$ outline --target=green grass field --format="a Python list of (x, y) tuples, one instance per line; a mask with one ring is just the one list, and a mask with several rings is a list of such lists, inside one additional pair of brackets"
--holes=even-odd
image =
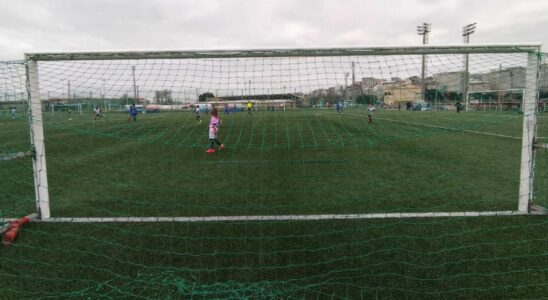
[(291, 111), (286, 113), (260, 112), (252, 116), (243, 113), (224, 116), (219, 136), (227, 148), (219, 153), (207, 154), (207, 120), (198, 125), (191, 113), (166, 113), (142, 115), (136, 123), (128, 123), (124, 114), (111, 113), (94, 123), (89, 115), (71, 115), (59, 114), (46, 116), (45, 134), (52, 216), (183, 216), (348, 213), (510, 210), (516, 210), (517, 202), (521, 141), (517, 139), (481, 134), (481, 132), (520, 137), (521, 115), (433, 113), (399, 112), (378, 112), (373, 123), (369, 125), (362, 111), (348, 111), (341, 115), (328, 111)]
[[(284, 112), (259, 112), (250, 117), (243, 113), (224, 115), (219, 137), (227, 149), (207, 155), (207, 118), (199, 125), (191, 112), (181, 112), (139, 115), (138, 122), (128, 122), (125, 114), (111, 113), (94, 123), (90, 115), (45, 114), (47, 164), (52, 217), (275, 215), (404, 212), (517, 210), (522, 116), (516, 113), (478, 113), (378, 111), (370, 125), (363, 110), (348, 110), (339, 115), (333, 111), (297, 110)], [(25, 227), (16, 243), (0, 250), (0, 290), (6, 298), (374, 298), (540, 298), (548, 295), (548, 219), (544, 216), (260, 222), (101, 224), (33, 223)], [(32, 166), (28, 158), (0, 161), (0, 188), (4, 196), (0, 204), (0, 217), (18, 217), (35, 211)], [(1, 153), (28, 151), (28, 127), (25, 117), (0, 119)], [(544, 150), (537, 153), (535, 192), (537, 203), (545, 204), (546, 156)], [(539, 136), (548, 137), (543, 115), (539, 119)]]

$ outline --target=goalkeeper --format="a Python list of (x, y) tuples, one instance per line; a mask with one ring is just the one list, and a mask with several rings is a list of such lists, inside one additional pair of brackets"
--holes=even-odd
[(252, 113), (253, 105), (251, 101), (248, 101), (247, 105), (248, 115), (251, 115)]

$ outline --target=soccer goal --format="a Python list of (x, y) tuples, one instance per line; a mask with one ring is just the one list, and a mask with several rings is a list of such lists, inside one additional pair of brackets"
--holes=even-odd
[[(166, 51), (30, 53), (20, 65), (26, 70), (21, 79), (26, 85), (17, 87), (28, 94), (30, 106), (30, 131), (36, 210), (41, 221), (104, 222), (212, 221), (247, 220), (302, 220), (502, 215), (529, 214), (534, 201), (534, 156), (537, 122), (538, 81), (541, 62), (540, 45), (467, 45), (459, 46), (191, 51)], [(469, 112), (413, 110), (409, 103), (454, 105), (469, 98), (474, 103), (481, 94), (518, 101), (521, 114), (508, 112), (494, 115), (480, 109)], [(111, 112), (104, 118), (92, 109), (102, 108), (105, 97), (115, 106), (178, 105), (181, 110), (131, 116), (124, 110)], [(511, 74), (510, 88), (472, 92), (463, 98), (463, 54), (469, 55), (469, 76), (488, 87), (491, 83), (503, 88), (506, 83), (501, 74)], [(197, 109), (200, 105), (217, 110), (221, 120), (216, 141), (207, 134), (212, 111)], [(63, 95), (67, 88), (87, 96), (88, 110)], [(82, 113), (70, 117), (57, 113), (57, 108), (69, 108)], [(48, 115), (45, 95), (57, 99)], [(426, 78), (420, 78), (423, 54), (427, 63)], [(25, 152), (30, 150), (3, 148), (4, 152)]]
[(487, 111), (520, 111), (523, 104), (525, 89), (521, 88), (519, 89), (493, 90), (484, 90), (468, 92), (468, 99), (470, 107), (476, 110)]
[(53, 114), (57, 112), (58, 113), (62, 112), (71, 114), (72, 113), (76, 113), (83, 114), (83, 108), (82, 104), (52, 104), (49, 106), (50, 110)]

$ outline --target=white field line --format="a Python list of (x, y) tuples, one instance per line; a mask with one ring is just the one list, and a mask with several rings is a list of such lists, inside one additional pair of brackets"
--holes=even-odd
[[(479, 134), (494, 136), (521, 140), (521, 137), (517, 137), (511, 136), (492, 133), (478, 131), (462, 129), (432, 125), (420, 123), (409, 122), (403, 121), (384, 118), (381, 118), (375, 117), (375, 119), (398, 123), (413, 125), (417, 126), (430, 127), (440, 129), (448, 130), (465, 132)], [(345, 115), (348, 116), (355, 117), (359, 117), (361, 116), (353, 115)], [(543, 138), (545, 137), (541, 137), (539, 138)]]
[[(518, 137), (498, 134), (485, 132), (477, 131), (462, 129), (432, 125), (420, 123), (415, 123), (403, 121), (384, 118), (375, 118), (375, 119), (388, 121), (407, 124), (412, 125), (428, 127), (431, 127), (441, 129), (449, 130), (466, 132), (480, 134), (502, 137), (521, 140), (520, 139), (523, 137)], [(361, 117), (361, 116), (350, 114), (346, 114), (346, 116), (357, 117)], [(548, 135), (543, 137), (535, 137), (538, 139), (548, 139)], [(548, 119), (548, 116), (536, 116), (539, 117), (547, 117)]]
[[(468, 211), (466, 212), (438, 212), (380, 213), (358, 214), (332, 214), (310, 215), (253, 215), (231, 216), (200, 216), (178, 217), (65, 217), (51, 218), (43, 220), (37, 219), (32, 222), (63, 223), (139, 223), (162, 222), (230, 222), (253, 221), (307, 221), (330, 220), (345, 220), (368, 219), (391, 219), (414, 218), (464, 217), (501, 216), (528, 215), (519, 211)], [(0, 221), (5, 222), (10, 221), (10, 219), (0, 219)]]
[(377, 118), (375, 119), (399, 123), (402, 123), (412, 125), (428, 127), (436, 128), (440, 129), (458, 131), (471, 133), (487, 135), (506, 138), (515, 139), (521, 140), (521, 137), (517, 137), (513, 136), (499, 134), (484, 132), (471, 130), (461, 129), (449, 127), (445, 127), (433, 125), (418, 123), (408, 122), (397, 120), (382, 118)]
[(24, 157), (28, 157), (32, 156), (31, 150), (26, 152), (18, 152), (14, 153), (0, 154), (0, 161), (6, 160), (4, 161), (15, 159)]
[[(9, 226), (9, 223), (5, 224), (0, 226), (0, 234), (1, 234), (8, 230)], [(8, 221), (4, 221), (0, 220), (0, 222), (10, 222)]]

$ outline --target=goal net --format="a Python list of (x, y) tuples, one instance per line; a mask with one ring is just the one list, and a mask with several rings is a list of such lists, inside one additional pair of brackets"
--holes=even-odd
[[(538, 96), (545, 88), (541, 79), (544, 71), (538, 45), (504, 46), (489, 46), (145, 52), (49, 53), (27, 54), (25, 61), (1, 63), (0, 88), (20, 98), (4, 97), (1, 108), (0, 187), (6, 197), (0, 208), (3, 231), (8, 231), (14, 219), (34, 213), (24, 241), (12, 243), (7, 256), (0, 261), (12, 270), (0, 278), (13, 296), (40, 297), (75, 297), (104, 295), (108, 297), (269, 297), (276, 298), (406, 296), (438, 296), (511, 294), (532, 284), (545, 290), (547, 284), (529, 279), (545, 277), (547, 265), (532, 271), (525, 266), (536, 259), (543, 261), (542, 239), (533, 246), (534, 235), (547, 226), (546, 219), (468, 218), (472, 216), (506, 216), (530, 214), (532, 205), (545, 205), (542, 183), (534, 181), (535, 165), (534, 138), (548, 135), (538, 118)], [(513, 251), (515, 243), (534, 250), (518, 258)], [(29, 283), (39, 278), (47, 294), (35, 293)], [(12, 119), (7, 108), (13, 103), (23, 106)], [(508, 261), (524, 264), (514, 272), (504, 267)], [(34, 274), (28, 276), (14, 268), (19, 264)], [(494, 102), (506, 109), (485, 108), (486, 103)], [(486, 268), (491, 272), (488, 280), (477, 275)], [(508, 240), (495, 240), (494, 236), (512, 234)], [(464, 54), (469, 56), (468, 70), (464, 69)], [(511, 277), (509, 286), (498, 284)]]

